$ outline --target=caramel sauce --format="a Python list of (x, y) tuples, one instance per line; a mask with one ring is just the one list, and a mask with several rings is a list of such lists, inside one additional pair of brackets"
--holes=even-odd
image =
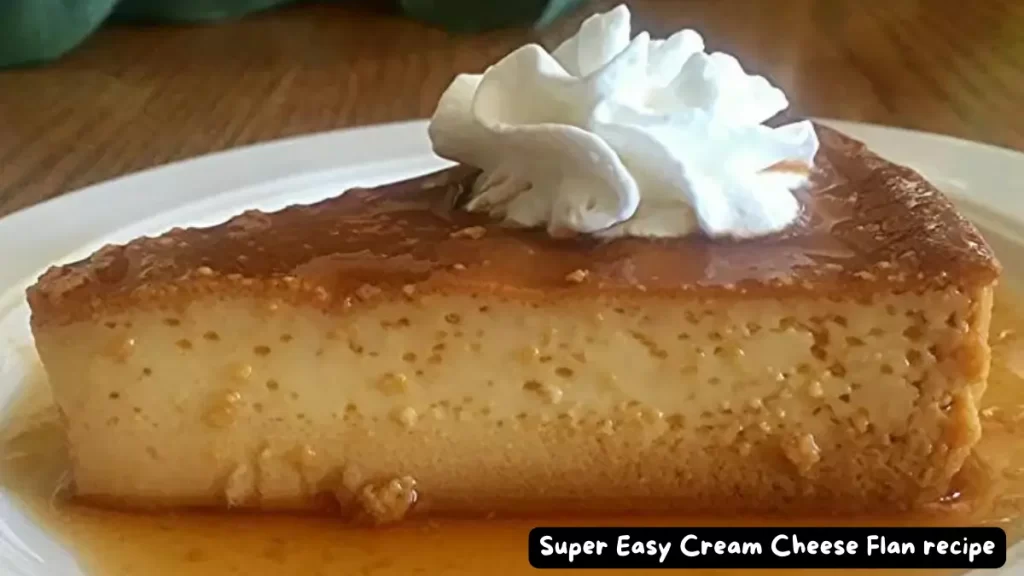
[[(527, 533), (533, 526), (586, 524), (623, 525), (897, 525), (974, 524), (1004, 526), (1011, 546), (1024, 536), (1024, 320), (1024, 299), (1003, 290), (997, 294), (990, 342), (993, 350), (992, 370), (981, 413), (984, 437), (959, 475), (949, 496), (922, 512), (894, 518), (733, 518), (651, 517), (512, 519), (438, 519), (410, 522), (387, 528), (356, 528), (333, 518), (278, 515), (205, 513), (169, 514), (135, 514), (84, 507), (62, 497), (68, 466), (62, 431), (42, 375), (30, 382), (0, 431), (0, 483), (42, 527), (65, 543), (88, 575), (213, 576), (236, 574), (248, 576), (354, 574), (369, 575), (402, 574), (470, 575), (487, 573), (516, 574), (532, 571), (527, 558)], [(957, 571), (901, 571), (897, 574), (953, 574)], [(758, 570), (759, 576), (787, 575), (787, 570)], [(827, 575), (830, 571), (800, 571), (808, 575)], [(862, 572), (883, 576), (887, 571), (874, 570)], [(714, 574), (737, 574), (741, 572), (717, 570)], [(702, 575), (710, 571), (690, 570), (688, 574)]]
[[(722, 298), (806, 296), (845, 298), (860, 292), (942, 290), (953, 282), (966, 289), (989, 285), (1000, 273), (992, 252), (979, 233), (936, 188), (916, 172), (881, 159), (855, 140), (819, 125), (820, 150), (807, 185), (796, 192), (803, 207), (801, 217), (783, 232), (751, 242), (707, 238), (701, 235), (659, 239), (627, 237), (610, 242), (588, 235), (553, 239), (546, 230), (512, 228), (486, 214), (457, 209), (476, 172), (463, 166), (373, 189), (355, 189), (312, 205), (296, 205), (275, 213), (248, 211), (216, 227), (172, 230), (158, 237), (142, 237), (122, 246), (109, 245), (82, 261), (50, 269), (27, 293), (35, 327), (84, 321), (98, 313), (191, 301), (198, 296), (240, 294), (298, 302), (342, 314), (366, 298), (360, 289), (372, 285), (378, 299), (405, 298), (404, 287), (413, 286), (418, 294), (488, 293), (536, 301), (614, 296), (675, 297), (681, 295)], [(587, 273), (587, 282), (568, 282), (566, 278), (579, 269)], [(482, 228), (481, 234), (466, 234), (466, 230)]]

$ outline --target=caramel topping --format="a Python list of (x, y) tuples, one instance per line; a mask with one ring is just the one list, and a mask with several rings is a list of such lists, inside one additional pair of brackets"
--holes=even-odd
[[(107, 246), (86, 260), (50, 269), (28, 293), (35, 324), (85, 319), (100, 311), (209, 294), (257, 294), (300, 301), (326, 309), (343, 310), (358, 303), (433, 292), (498, 292), (520, 298), (582, 297), (609, 294), (736, 297), (806, 295), (846, 297), (853, 293), (974, 287), (992, 282), (1000, 272), (998, 263), (977, 230), (955, 211), (951, 203), (918, 173), (878, 157), (859, 142), (820, 126), (821, 149), (807, 186), (797, 193), (805, 208), (799, 221), (781, 234), (749, 241), (715, 241), (699, 236), (671, 239), (624, 238), (606, 241), (588, 237), (553, 239), (545, 231), (508, 228), (482, 214), (471, 214), (456, 208), (476, 173), (464, 166), (375, 189), (357, 189), (313, 205), (291, 207), (276, 213), (246, 212), (219, 226), (203, 229), (177, 229), (157, 238), (140, 238), (124, 246)], [(586, 281), (573, 282), (580, 270), (586, 271)]]

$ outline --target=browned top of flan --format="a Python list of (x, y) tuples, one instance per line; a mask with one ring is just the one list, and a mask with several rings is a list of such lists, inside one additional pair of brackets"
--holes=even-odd
[(124, 246), (108, 246), (84, 261), (50, 269), (28, 292), (34, 324), (82, 320), (102, 311), (151, 304), (185, 303), (201, 294), (233, 295), (250, 293), (263, 297), (302, 301), (328, 309), (342, 309), (369, 300), (434, 292), (496, 293), (508, 297), (542, 299), (601, 295), (746, 297), (795, 295), (843, 298), (867, 292), (978, 287), (995, 281), (1000, 269), (977, 229), (956, 212), (950, 202), (918, 173), (878, 157), (859, 142), (820, 126), (821, 149), (807, 189), (799, 193), (805, 209), (800, 221), (781, 234), (750, 241), (720, 241), (697, 236), (674, 239), (620, 239), (603, 241), (588, 237), (553, 239), (543, 230), (510, 229), (485, 216), (453, 208), (475, 173), (463, 167), (375, 189), (357, 189), (310, 206), (295, 206), (272, 214), (250, 211), (211, 229), (177, 229), (156, 238), (140, 238)]

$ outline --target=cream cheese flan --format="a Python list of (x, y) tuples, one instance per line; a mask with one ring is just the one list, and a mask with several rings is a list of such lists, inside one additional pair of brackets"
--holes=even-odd
[(684, 238), (553, 238), (542, 230), (505, 227), (486, 215), (461, 210), (476, 170), (460, 167), (380, 188), (350, 190), (330, 200), (271, 213), (248, 212), (212, 228), (184, 229), (103, 249), (83, 261), (51, 268), (28, 290), (33, 334), (67, 428), (75, 494), (83, 500), (128, 508), (328, 509), (388, 522), (415, 512), (463, 513), (631, 510), (813, 512), (886, 511), (911, 507), (942, 495), (981, 433), (976, 409), (990, 367), (987, 331), (998, 264), (981, 236), (938, 190), (913, 170), (890, 163), (841, 133), (817, 126), (820, 147), (807, 186), (796, 194), (804, 207), (798, 222), (781, 233), (747, 241)]

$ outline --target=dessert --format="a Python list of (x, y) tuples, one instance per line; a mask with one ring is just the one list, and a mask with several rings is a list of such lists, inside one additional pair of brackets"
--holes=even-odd
[(424, 177), (268, 214), (250, 211), (214, 228), (181, 230), (104, 249), (83, 261), (50, 269), (28, 292), (33, 332), (68, 432), (75, 494), (84, 500), (125, 507), (335, 508), (388, 523), (418, 511), (457, 512), (674, 509), (680, 511), (880, 511), (910, 507), (941, 496), (980, 434), (977, 409), (989, 366), (988, 323), (998, 264), (977, 231), (920, 174), (882, 159), (845, 135), (804, 122), (769, 129), (763, 122), (786, 107), (784, 95), (722, 54), (705, 55), (699, 36), (685, 31), (661, 43), (631, 34), (623, 8), (591, 19), (551, 56), (537, 46), (521, 48), (481, 76), (460, 76), (442, 99), (430, 130), (437, 150), (461, 165)]

